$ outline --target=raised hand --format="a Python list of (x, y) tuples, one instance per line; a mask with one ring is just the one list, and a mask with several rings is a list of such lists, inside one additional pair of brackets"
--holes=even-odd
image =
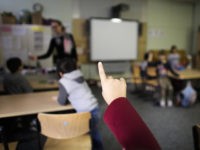
[(34, 55), (30, 53), (29, 52), (28, 57), (29, 59), (35, 61), (37, 60), (37, 56)]
[(103, 64), (100, 62), (99, 61), (98, 66), (99, 74), (101, 82), (102, 88), (102, 95), (106, 102), (107, 102), (108, 106), (111, 102), (120, 97), (126, 97), (126, 83), (124, 78), (116, 79), (115, 79), (111, 76), (109, 76), (107, 77), (104, 70)]

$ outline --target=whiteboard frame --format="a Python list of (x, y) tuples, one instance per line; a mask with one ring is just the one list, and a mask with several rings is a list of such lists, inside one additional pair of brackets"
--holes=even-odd
[(137, 48), (136, 55), (136, 59), (121, 59), (117, 60), (116, 58), (116, 60), (114, 59), (110, 60), (106, 59), (97, 59), (93, 60), (92, 57), (92, 49), (91, 34), (92, 34), (91, 31), (91, 26), (92, 20), (106, 20), (110, 21), (112, 18), (95, 17), (94, 17), (93, 17), (89, 19), (89, 40), (90, 38), (89, 43), (89, 50), (90, 48), (89, 58), (91, 62), (105, 61), (106, 62), (119, 62), (130, 61), (137, 60), (138, 58), (138, 47), (139, 43), (140, 31), (140, 22), (138, 20), (130, 19), (121, 19), (122, 21), (129, 22), (134, 22), (138, 24), (138, 37), (136, 43), (137, 41), (137, 45), (136, 50)]

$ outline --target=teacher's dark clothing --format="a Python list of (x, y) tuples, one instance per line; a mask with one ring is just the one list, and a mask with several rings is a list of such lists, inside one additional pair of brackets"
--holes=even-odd
[[(49, 48), (46, 54), (39, 56), (38, 55), (38, 59), (43, 59), (47, 58), (51, 55), (54, 54), (54, 63), (55, 61), (60, 59), (69, 57), (74, 59), (77, 60), (76, 44), (75, 43), (73, 36), (70, 34), (66, 34), (58, 37), (55, 37), (51, 39)], [(65, 52), (64, 43), (64, 39), (66, 38), (71, 41), (71, 52), (69, 54)], [(54, 50), (55, 48), (55, 52)]]
[(118, 98), (111, 103), (107, 108), (104, 114), (104, 120), (123, 148), (123, 150), (159, 150), (161, 149), (157, 141), (145, 123), (136, 111), (128, 101), (128, 99), (124, 98), (120, 97), (122, 98)]

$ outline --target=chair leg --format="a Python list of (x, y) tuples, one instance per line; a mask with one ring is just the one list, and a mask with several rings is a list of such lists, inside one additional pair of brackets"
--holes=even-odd
[(199, 138), (197, 126), (193, 126), (192, 129), (193, 135), (194, 149), (195, 150), (199, 150), (200, 146), (199, 148), (199, 141), (198, 143), (199, 139)]
[(37, 139), (38, 145), (39, 150), (42, 150), (42, 145), (40, 132), (41, 130), (40, 124), (38, 119), (36, 119), (37, 135), (37, 137), (38, 141)]
[(42, 150), (41, 139), (39, 131), (38, 134), (38, 138), (37, 136), (38, 142), (38, 146), (39, 150)]
[(9, 147), (7, 141), (6, 143), (5, 133), (2, 126), (0, 126), (0, 130), (1, 140), (3, 144), (4, 150), (9, 150)]
[(4, 150), (9, 150), (9, 147), (7, 142), (3, 142)]

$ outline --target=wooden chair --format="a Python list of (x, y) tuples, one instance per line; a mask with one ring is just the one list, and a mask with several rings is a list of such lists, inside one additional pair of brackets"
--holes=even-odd
[(134, 92), (139, 92), (140, 90), (140, 88), (139, 88), (143, 83), (142, 76), (141, 78), (141, 73), (140, 64), (136, 62), (132, 64), (132, 83), (134, 84), (135, 90)]
[(140, 68), (139, 64), (133, 64), (133, 68), (132, 66), (133, 72), (133, 83), (136, 84), (141, 84), (142, 82), (142, 78), (140, 73), (141, 71), (140, 72)]
[[(145, 79), (145, 84), (153, 87), (158, 87), (159, 83), (158, 85), (158, 80), (156, 79), (147, 79), (146, 81)], [(147, 75), (153, 77), (157, 75), (156, 68), (157, 67), (147, 67)]]
[[(13, 142), (8, 144), (8, 149), (11, 150), (16, 150), (17, 146), (17, 142)], [(0, 150), (4, 150), (4, 145), (0, 143)]]
[(88, 111), (87, 113), (83, 113), (63, 114), (46, 114), (40, 113), (38, 116), (39, 121), (41, 126), (41, 133), (46, 136), (48, 137), (48, 138), (44, 146), (44, 150), (79, 150), (77, 149), (84, 150), (91, 150), (91, 139), (89, 133), (88, 135), (89, 129), (89, 123), (91, 116), (91, 115)]
[(152, 76), (156, 76), (156, 74), (157, 76), (156, 67), (147, 67), (147, 75)]

